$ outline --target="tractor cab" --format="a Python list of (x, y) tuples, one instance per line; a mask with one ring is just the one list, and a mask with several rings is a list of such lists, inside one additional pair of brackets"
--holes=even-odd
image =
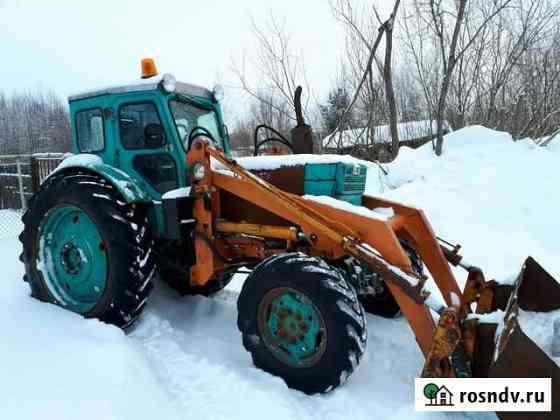
[(171, 74), (159, 75), (152, 59), (143, 59), (142, 64), (142, 78), (132, 83), (86, 91), (69, 97), (72, 131), (73, 153), (98, 156), (103, 163), (127, 174), (148, 194), (151, 200), (158, 200), (168, 191), (187, 186), (190, 182), (186, 156), (194, 138), (198, 136), (206, 137), (213, 146), (229, 155), (230, 151), (229, 140), (219, 100), (223, 97), (223, 89), (218, 85), (213, 91), (194, 85), (176, 81)]

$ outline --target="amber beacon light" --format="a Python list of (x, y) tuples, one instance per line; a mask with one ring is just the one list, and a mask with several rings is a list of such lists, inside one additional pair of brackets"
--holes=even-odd
[(157, 67), (153, 58), (145, 58), (141, 60), (141, 62), (142, 78), (145, 79), (158, 75), (158, 72)]

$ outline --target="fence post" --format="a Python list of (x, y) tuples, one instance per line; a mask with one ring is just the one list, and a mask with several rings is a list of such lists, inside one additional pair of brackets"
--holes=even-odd
[(41, 182), (39, 170), (39, 161), (36, 156), (32, 155), (30, 161), (31, 186), (31, 191), (34, 195), (38, 190)]
[(26, 204), (25, 200), (24, 187), (22, 175), (21, 164), (19, 158), (16, 162), (18, 181), (20, 199), (21, 205), (21, 209), (24, 210), (26, 209)]

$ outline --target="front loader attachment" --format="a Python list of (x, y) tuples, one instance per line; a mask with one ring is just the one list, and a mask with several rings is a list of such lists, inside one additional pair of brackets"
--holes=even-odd
[[(458, 252), (459, 248), (437, 238), (422, 210), (376, 197), (363, 196), (362, 206), (371, 210), (390, 208), (391, 217), (382, 218), (345, 207), (341, 208), (286, 192), (248, 171), (236, 162), (213, 148), (205, 141), (195, 141), (188, 156), (189, 165), (202, 164), (205, 168), (203, 179), (195, 181), (190, 194), (196, 198), (193, 213), (197, 221), (195, 248), (197, 263), (191, 270), (191, 283), (204, 286), (215, 273), (236, 267), (236, 258), (249, 257), (259, 260), (287, 250), (270, 248), (279, 241), (265, 241), (264, 238), (282, 239), (290, 251), (301, 251), (333, 263), (344, 258), (352, 258), (365, 265), (385, 282), (411, 327), (418, 344), (426, 359), (422, 377), (551, 377), (553, 385), (552, 413), (526, 414), (500, 414), (501, 420), (520, 419), (551, 419), (560, 414), (560, 368), (521, 331), (517, 319), (518, 309), (548, 311), (560, 308), (560, 285), (531, 258), (527, 259), (514, 285), (502, 285), (485, 279), (481, 270), (463, 261)], [(247, 213), (223, 212), (221, 191), (249, 204), (263, 216), (259, 224), (247, 223), (245, 217)], [(405, 240), (418, 253), (442, 295), (443, 302), (433, 296), (426, 286), (427, 276), (414, 271), (411, 260), (403, 246)], [(461, 291), (449, 264), (463, 267), (468, 273), (466, 287)], [(505, 316), (498, 320), (497, 308), (505, 312)], [(213, 169), (210, 158), (221, 165)]]
[(498, 357), (491, 367), (488, 376), (494, 378), (551, 378), (552, 385), (551, 406), (551, 412), (527, 413), (529, 412), (522, 413), (502, 412), (497, 414), (501, 420), (548, 420), (557, 419), (560, 412), (560, 369), (521, 329), (517, 321), (514, 327), (509, 331), (507, 341), (501, 351), (499, 351)]
[[(517, 282), (519, 286), (518, 293), (518, 304), (521, 309), (529, 311), (540, 312), (548, 312), (554, 310), (560, 309), (560, 284), (538, 263), (532, 257), (528, 257), (523, 265), (522, 269), (518, 277)], [(495, 300), (497, 309), (504, 310), (515, 286), (495, 284), (494, 289)]]
[[(422, 377), (478, 377), (501, 378), (551, 378), (551, 412), (528, 413), (502, 412), (496, 413), (501, 420), (546, 420), (557, 419), (560, 412), (560, 367), (523, 332), (518, 320), (520, 296), (534, 298), (524, 301), (531, 308), (542, 308), (555, 309), (553, 302), (546, 300), (541, 302), (533, 297), (538, 294), (527, 294), (529, 289), (526, 282), (536, 278), (536, 282), (549, 281), (556, 282), (531, 258), (524, 265), (514, 285), (509, 286), (508, 297), (503, 317), (496, 320), (495, 311), (498, 302), (493, 302), (489, 296), (496, 292), (496, 282), (485, 283), (480, 270), (471, 267), (461, 307), (447, 307), (441, 312), (433, 343), (429, 353), (422, 373)], [(477, 304), (477, 314), (465, 315), (465, 308), (473, 302)], [(493, 298), (504, 299), (499, 291)], [(537, 283), (544, 287), (550, 287), (545, 283)]]
[[(513, 289), (507, 304), (503, 323), (498, 325), (498, 330), (496, 334), (494, 354), (487, 376), (498, 378), (551, 378), (552, 387), (551, 404), (551, 413), (497, 413), (500, 420), (512, 420), (516, 419), (533, 420), (541, 420), (557, 418), (560, 408), (560, 367), (552, 360), (522, 331), (517, 318), (521, 297), (525, 298), (538, 296), (538, 294), (522, 295), (528, 292), (527, 280), (533, 279), (556, 282), (532, 258), (528, 258)], [(554, 305), (546, 305), (547, 301), (541, 302), (536, 300), (523, 302), (534, 308), (550, 308)], [(529, 277), (536, 275), (541, 277)]]

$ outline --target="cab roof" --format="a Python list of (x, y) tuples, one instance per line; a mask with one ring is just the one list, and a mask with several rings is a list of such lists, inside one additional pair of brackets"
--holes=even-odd
[[(163, 76), (156, 76), (144, 79), (138, 79), (132, 82), (127, 83), (96, 88), (72, 94), (68, 97), (69, 102), (106, 95), (153, 90), (159, 89), (158, 88)], [(203, 87), (187, 83), (177, 81), (175, 92), (183, 94), (208, 98), (212, 98), (213, 96), (209, 90)]]

